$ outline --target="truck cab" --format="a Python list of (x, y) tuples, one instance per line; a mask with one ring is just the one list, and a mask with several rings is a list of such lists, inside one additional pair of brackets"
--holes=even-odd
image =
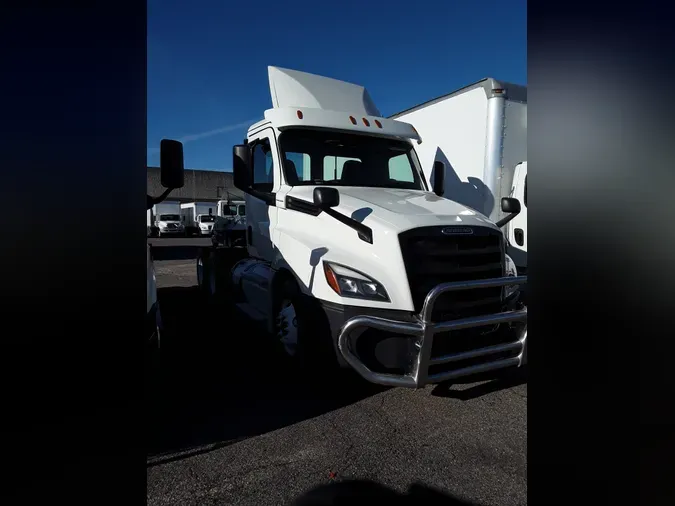
[[(505, 239), (499, 227), (482, 214), (443, 197), (443, 170), (436, 170), (432, 189), (425, 179), (414, 146), (422, 140), (412, 125), (382, 117), (363, 86), (270, 66), (269, 75), (273, 107), (265, 112), (265, 119), (251, 126), (244, 144), (234, 147), (234, 185), (245, 193), (247, 219), (245, 234), (246, 257), (227, 270), (233, 302), (243, 314), (265, 326), (293, 361), (329, 363), (352, 368), (370, 382), (414, 388), (475, 373), (522, 365), (526, 361), (527, 309), (518, 304), (519, 286), (526, 282), (505, 252)], [(519, 203), (505, 197), (501, 209), (517, 216)]]
[(181, 236), (185, 234), (185, 227), (181, 218), (181, 204), (178, 202), (165, 202), (156, 204), (153, 208), (153, 214), (155, 217), (155, 228), (159, 237), (177, 236)]
[(196, 218), (196, 222), (198, 227), (200, 235), (204, 236), (211, 235), (212, 231), (216, 218), (216, 216), (212, 214), (199, 214)]
[(243, 244), (246, 228), (246, 202), (239, 200), (228, 200), (220, 200), (216, 206), (216, 216), (213, 228), (212, 242), (215, 246), (221, 244), (226, 245)]

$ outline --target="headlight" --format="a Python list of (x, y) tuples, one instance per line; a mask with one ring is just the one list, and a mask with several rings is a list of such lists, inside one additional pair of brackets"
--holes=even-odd
[(389, 298), (387, 293), (383, 286), (378, 282), (363, 274), (341, 265), (333, 263), (323, 262), (325, 277), (328, 284), (339, 296), (346, 297), (389, 302)]
[[(509, 255), (505, 255), (506, 273), (507, 278), (511, 276), (517, 277), (517, 269), (515, 264)], [(507, 298), (519, 290), (519, 285), (506, 285), (505, 288), (505, 297)]]

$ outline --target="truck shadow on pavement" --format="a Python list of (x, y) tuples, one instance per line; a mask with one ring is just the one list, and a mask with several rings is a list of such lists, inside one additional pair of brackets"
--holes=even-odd
[[(440, 397), (451, 398), (463, 401), (468, 401), (495, 392), (512, 388), (521, 385), (526, 384), (528, 380), (528, 367), (524, 366), (521, 368), (495, 373), (477, 375), (463, 378), (454, 382), (448, 382), (439, 384), (434, 387), (431, 393), (433, 396)], [(457, 389), (453, 387), (467, 384), (473, 384), (469, 388), (463, 389)]]
[(147, 429), (146, 444), (148, 467), (202, 453), (293, 424), (351, 404), (387, 389), (368, 383), (351, 371), (340, 371), (337, 377), (321, 382), (291, 374), (275, 351), (272, 339), (253, 329), (226, 309), (214, 308), (201, 296), (197, 287), (171, 287), (158, 290), (165, 330), (162, 336), (159, 363), (146, 379)]

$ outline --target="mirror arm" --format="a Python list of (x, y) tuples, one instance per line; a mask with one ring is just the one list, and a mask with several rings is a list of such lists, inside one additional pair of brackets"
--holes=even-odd
[(322, 211), (333, 218), (351, 228), (357, 232), (359, 238), (365, 242), (372, 244), (373, 242), (373, 236), (371, 228), (331, 208), (323, 208)]
[(511, 213), (495, 223), (498, 228), (502, 227), (516, 217), (519, 213)]
[(157, 197), (153, 197), (149, 195), (147, 195), (147, 210), (151, 209), (154, 205), (158, 204), (165, 200), (173, 189), (174, 188), (167, 188), (161, 195)]

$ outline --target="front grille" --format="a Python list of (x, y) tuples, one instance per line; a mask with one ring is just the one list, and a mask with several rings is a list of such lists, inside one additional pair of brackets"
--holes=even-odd
[[(411, 230), (398, 234), (414, 306), (417, 313), (421, 310), (426, 296), (433, 287), (441, 283), (496, 278), (502, 277), (504, 270), (504, 253), (503, 238), (500, 232), (485, 227), (446, 226), (442, 227), (424, 227)], [(456, 291), (443, 294), (436, 301), (432, 314), (432, 321), (446, 321), (466, 317), (492, 313), (500, 311), (502, 304), (502, 287)], [(454, 236), (453, 229), (460, 233)]]

